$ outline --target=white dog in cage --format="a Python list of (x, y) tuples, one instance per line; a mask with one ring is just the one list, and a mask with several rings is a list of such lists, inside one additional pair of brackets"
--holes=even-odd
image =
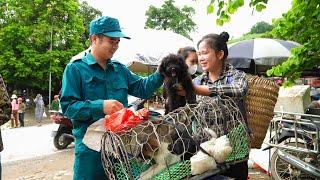
[(163, 142), (161, 142), (159, 147), (153, 158), (155, 160), (156, 164), (150, 167), (147, 171), (143, 172), (140, 176), (141, 180), (148, 180), (152, 178), (153, 176), (157, 174), (163, 170), (168, 166), (172, 164), (176, 163), (180, 161), (180, 156), (173, 154), (168, 150), (168, 147), (169, 143)]

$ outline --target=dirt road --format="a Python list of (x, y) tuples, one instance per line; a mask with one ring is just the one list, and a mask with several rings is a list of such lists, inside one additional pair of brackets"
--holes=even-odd
[(56, 179), (64, 180), (68, 180), (72, 179), (72, 173), (73, 175), (72, 168), (73, 164), (74, 156), (73, 148), (66, 150), (54, 154), (48, 155), (26, 160), (21, 160), (7, 163), (3, 165), (3, 174), (2, 178), (5, 180), (17, 180), (15, 179), (24, 180), (58, 180)]
[[(7, 163), (3, 165), (3, 179), (6, 180), (64, 180), (68, 180), (72, 179), (72, 175), (73, 173), (72, 169), (74, 157), (74, 153), (72, 148), (70, 149), (53, 154), (27, 160), (23, 160)], [(257, 170), (250, 169), (249, 172), (250, 179), (253, 180), (270, 179), (267, 175)]]

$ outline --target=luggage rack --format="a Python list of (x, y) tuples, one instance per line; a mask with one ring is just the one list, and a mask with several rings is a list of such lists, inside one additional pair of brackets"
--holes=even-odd
[[(274, 116), (270, 123), (270, 134), (274, 135), (269, 142), (265, 142), (270, 146), (299, 152), (312, 153), (320, 153), (319, 145), (320, 141), (320, 116), (318, 115), (305, 114), (289, 112), (285, 112), (275, 111)], [(290, 138), (291, 143), (287, 143), (277, 142), (285, 137), (280, 137), (281, 132), (285, 131)]]

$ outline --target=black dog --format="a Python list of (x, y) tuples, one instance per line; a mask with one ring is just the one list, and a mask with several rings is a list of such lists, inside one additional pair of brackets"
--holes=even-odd
[(175, 126), (175, 132), (171, 132), (172, 143), (168, 145), (168, 150), (172, 153), (177, 155), (181, 155), (181, 160), (189, 160), (198, 150), (199, 142), (196, 137), (193, 137), (189, 134), (191, 133), (191, 129), (187, 129), (185, 126), (181, 125), (179, 125)]
[[(191, 75), (188, 72), (188, 67), (185, 62), (182, 56), (173, 54), (169, 54), (169, 55), (163, 58), (159, 68), (159, 72), (165, 76), (164, 83), (164, 97), (166, 98), (165, 109), (165, 114), (166, 114), (180, 107), (184, 107), (186, 103), (192, 104), (196, 104), (196, 97), (194, 92), (194, 88), (193, 88)], [(186, 96), (179, 96), (176, 90), (182, 87), (186, 92)]]

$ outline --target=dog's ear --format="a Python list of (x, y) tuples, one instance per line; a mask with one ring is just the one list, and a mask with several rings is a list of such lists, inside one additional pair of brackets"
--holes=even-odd
[(160, 73), (165, 76), (165, 72), (167, 64), (168, 59), (167, 61), (168, 57), (167, 56), (163, 58), (159, 67), (159, 73)]

